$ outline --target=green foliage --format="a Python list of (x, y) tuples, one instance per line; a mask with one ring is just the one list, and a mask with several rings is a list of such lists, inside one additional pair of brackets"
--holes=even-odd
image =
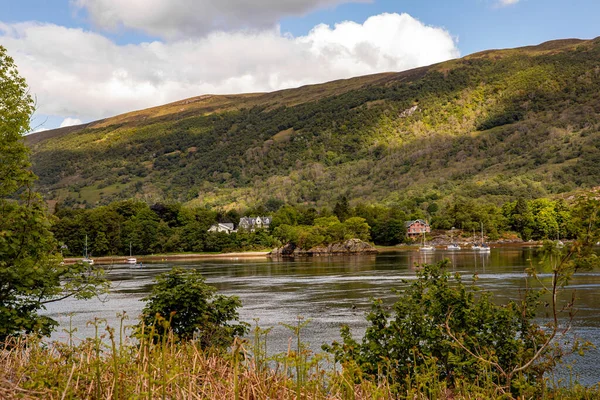
[(193, 339), (197, 341), (202, 348), (225, 348), (231, 345), (235, 337), (245, 334), (249, 328), (246, 323), (238, 323), (238, 308), (242, 306), (240, 300), (235, 296), (218, 295), (215, 288), (206, 284), (205, 279), (197, 270), (174, 269), (157, 277), (150, 295), (143, 299), (146, 303), (143, 312), (143, 316), (137, 327), (138, 334), (142, 335), (152, 334), (159, 338), (172, 331), (179, 340), (185, 341)]
[(53, 319), (38, 314), (47, 304), (67, 297), (88, 298), (107, 288), (102, 269), (93, 270), (84, 265), (66, 266), (61, 264), (56, 242), (50, 230), (51, 224), (40, 196), (32, 190), (35, 176), (29, 169), (28, 153), (21, 136), (29, 131), (29, 119), (34, 109), (33, 100), (29, 95), (25, 81), (19, 75), (12, 59), (8, 56), (4, 47), (0, 46), (0, 340), (24, 333), (33, 333), (48, 335), (57, 324)]
[(353, 217), (349, 218), (342, 223), (336, 216), (328, 216), (314, 219), (314, 225), (293, 225), (283, 224), (274, 229), (273, 234), (277, 239), (283, 243), (289, 243), (293, 244), (301, 249), (310, 249), (317, 246), (321, 246), (341, 242), (348, 239), (357, 238), (363, 240), (369, 240), (370, 236), (370, 228), (365, 219), (360, 217)]

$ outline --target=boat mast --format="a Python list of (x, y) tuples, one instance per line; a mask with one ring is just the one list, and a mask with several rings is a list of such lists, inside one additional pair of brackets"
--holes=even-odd
[(483, 247), (484, 241), (483, 226), (483, 222), (479, 222), (481, 223), (481, 243)]

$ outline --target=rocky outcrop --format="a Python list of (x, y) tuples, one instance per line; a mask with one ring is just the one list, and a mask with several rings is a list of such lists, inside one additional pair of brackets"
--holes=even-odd
[(282, 247), (273, 250), (269, 255), (276, 257), (303, 257), (318, 256), (341, 255), (354, 255), (375, 254), (379, 252), (371, 245), (359, 239), (350, 239), (343, 242), (335, 243), (325, 246), (317, 246), (307, 250), (298, 248), (294, 244), (289, 243)]

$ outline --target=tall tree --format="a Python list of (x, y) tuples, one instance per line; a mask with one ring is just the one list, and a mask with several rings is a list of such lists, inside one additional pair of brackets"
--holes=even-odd
[(346, 196), (341, 196), (339, 200), (336, 203), (333, 210), (333, 214), (342, 222), (346, 220), (346, 219), (350, 217), (350, 208), (348, 200)]
[(34, 109), (34, 103), (25, 81), (19, 74), (12, 58), (8, 56), (5, 48), (0, 45), (0, 341), (11, 335), (33, 332), (48, 335), (56, 324), (52, 319), (38, 314), (45, 304), (72, 296), (83, 298), (93, 296), (99, 287), (105, 288), (106, 281), (102, 278), (102, 271), (98, 269), (93, 270), (82, 264), (71, 266), (61, 265), (57, 244), (50, 230), (51, 224), (40, 196), (32, 190), (36, 176), (31, 172), (27, 149), (22, 136), (30, 130), (29, 121)]

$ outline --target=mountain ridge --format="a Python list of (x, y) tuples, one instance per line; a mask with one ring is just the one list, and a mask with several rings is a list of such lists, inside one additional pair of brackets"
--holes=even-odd
[(27, 135), (35, 171), (40, 177), (40, 188), (47, 198), (70, 202), (103, 203), (120, 198), (137, 197), (153, 201), (186, 201), (220, 207), (255, 204), (274, 198), (284, 201), (323, 205), (344, 194), (359, 201), (396, 202), (408, 196), (468, 194), (504, 200), (524, 195), (533, 196), (564, 192), (598, 184), (596, 167), (600, 104), (600, 38), (590, 40), (564, 39), (521, 48), (484, 51), (453, 60), (408, 71), (382, 73), (266, 93), (231, 95), (202, 95), (77, 126)]

